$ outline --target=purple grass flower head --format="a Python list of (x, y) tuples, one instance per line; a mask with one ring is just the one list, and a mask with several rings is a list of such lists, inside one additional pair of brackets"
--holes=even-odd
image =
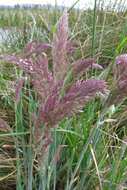
[(29, 57), (33, 54), (39, 55), (39, 54), (48, 49), (51, 48), (51, 45), (47, 43), (42, 43), (37, 41), (33, 41), (29, 43), (28, 43), (24, 49), (23, 52), (24, 52), (23, 56), (28, 58)]
[(87, 71), (87, 69), (91, 67), (92, 68), (103, 69), (103, 67), (97, 64), (96, 63), (94, 59), (92, 58), (88, 58), (86, 59), (80, 59), (72, 64), (72, 72), (74, 76), (75, 77), (80, 76)]
[(52, 88), (54, 83), (52, 73), (49, 71), (48, 66), (48, 61), (47, 57), (41, 57), (41, 56), (36, 60), (36, 64), (33, 64), (33, 70), (31, 75), (32, 77), (32, 83), (35, 90), (39, 96), (42, 102), (44, 102), (46, 97), (48, 96)]
[(65, 75), (65, 74), (67, 71), (68, 66), (67, 59), (67, 54), (68, 32), (68, 16), (67, 11), (65, 11), (58, 24), (58, 28), (56, 34), (54, 34), (54, 36), (52, 46), (53, 65), (53, 70), (54, 76), (56, 80), (62, 80)]
[[(63, 81), (59, 81), (59, 82), (53, 85), (52, 90), (53, 91), (49, 91), (49, 94), (45, 100), (45, 103), (40, 106), (39, 113), (36, 123), (36, 128), (39, 128), (41, 123), (46, 123), (44, 124), (48, 125), (49, 115), (48, 116), (49, 112), (50, 112), (54, 110), (54, 109), (57, 105), (59, 101), (60, 92), (63, 85)], [(52, 127), (51, 125), (50, 127)]]
[(114, 71), (114, 75), (115, 79), (117, 82), (117, 87), (124, 92), (127, 92), (127, 54), (124, 54), (120, 55), (116, 57), (116, 61), (115, 61), (116, 63)]
[[(68, 90), (64, 96), (60, 99), (56, 98), (57, 97), (58, 97), (58, 95), (56, 96), (49, 97), (48, 102), (49, 106), (45, 104), (40, 111), (39, 120), (40, 121), (43, 123), (47, 124), (46, 125), (54, 127), (57, 123), (63, 119), (63, 118), (72, 116), (72, 114), (79, 112), (84, 106), (86, 102), (88, 102), (91, 98), (95, 96), (97, 92), (102, 92), (103, 94), (105, 87), (106, 89), (106, 83), (102, 80), (98, 80), (93, 79), (89, 80), (83, 81), (78, 81), (72, 86)], [(54, 99), (52, 99), (56, 97), (55, 102)]]
[(45, 97), (47, 97), (49, 93), (50, 90), (52, 89), (54, 81), (53, 80), (53, 76), (51, 72), (49, 71), (48, 66), (48, 60), (46, 54), (42, 54), (44, 55), (38, 55), (34, 60), (31, 58), (21, 58), (17, 56), (5, 56), (4, 59), (5, 61), (10, 62), (15, 64), (25, 72), (23, 73), (25, 73), (31, 76), (31, 80), (35, 91), (38, 95), (40, 100), (43, 101), (45, 100)]

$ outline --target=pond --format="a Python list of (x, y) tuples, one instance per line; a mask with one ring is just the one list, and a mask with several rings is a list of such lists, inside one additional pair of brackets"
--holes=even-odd
[(6, 39), (7, 41), (8, 34), (9, 36), (10, 31), (11, 30), (7, 29), (0, 28), (0, 43), (3, 43)]

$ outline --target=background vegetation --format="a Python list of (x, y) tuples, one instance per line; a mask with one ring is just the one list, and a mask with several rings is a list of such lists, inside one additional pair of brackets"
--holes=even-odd
[[(47, 162), (47, 169), (43, 177), (40, 186), (38, 178), (39, 174), (42, 170), (38, 168), (32, 154), (31, 131), (29, 120), (29, 113), (37, 107), (36, 103), (33, 98), (30, 88), (24, 89), (20, 104), (16, 105), (14, 101), (14, 90), (15, 80), (23, 73), (10, 64), (1, 61), (0, 68), (0, 117), (6, 121), (10, 127), (9, 130), (1, 127), (0, 130), (0, 190), (14, 189), (21, 190), (29, 189), (28, 190), (79, 190), (122, 190), (127, 189), (127, 105), (126, 95), (122, 100), (115, 100), (116, 96), (108, 102), (106, 100), (107, 96), (101, 99), (96, 98), (88, 103), (80, 114), (76, 115), (69, 119), (65, 119), (61, 121), (58, 128), (52, 130), (53, 136), (53, 142), (50, 147), (50, 153)], [(127, 52), (127, 16), (125, 8), (115, 11), (115, 6), (118, 2), (116, 1), (112, 10), (108, 9), (104, 9), (100, 1), (95, 4), (94, 10), (79, 10), (72, 8), (69, 9), (69, 28), (70, 26), (69, 36), (77, 43), (76, 53), (69, 59), (74, 60), (79, 58), (94, 57), (104, 68), (103, 72), (97, 71), (87, 72), (89, 77), (95, 76), (108, 82), (109, 95), (113, 96), (114, 85), (113, 70), (114, 61), (117, 55)], [(34, 40), (38, 40), (42, 42), (51, 42), (56, 28), (56, 24), (59, 18), (62, 13), (63, 9), (56, 6), (55, 8), (21, 8), (9, 9), (5, 8), (0, 10), (0, 27), (6, 32), (10, 31), (7, 36), (3, 35), (3, 39), (0, 46), (0, 50), (1, 54), (10, 53), (19, 53), (26, 44)], [(53, 161), (56, 151), (60, 157), (57, 162)], [(125, 5), (121, 3), (121, 7)], [(28, 177), (28, 184), (26, 181)]]

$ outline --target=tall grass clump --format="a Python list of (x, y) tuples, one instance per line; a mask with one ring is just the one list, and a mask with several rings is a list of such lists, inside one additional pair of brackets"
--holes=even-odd
[[(0, 56), (1, 60), (1, 69), (6, 65), (7, 72), (1, 73), (1, 77), (0, 86), (7, 88), (8, 92), (4, 94), (0, 88), (1, 97), (0, 102), (2, 106), (0, 109), (1, 116), (0, 123), (0, 141), (1, 145), (0, 154), (0, 168), (2, 168), (0, 175), (0, 184), (2, 189), (35, 190), (90, 190), (98, 189), (102, 190), (113, 189), (126, 189), (127, 151), (126, 134), (126, 94), (127, 90), (126, 69), (127, 65), (126, 44), (125, 27), (125, 20), (120, 19), (118, 15), (124, 16), (122, 13), (109, 12), (97, 10), (98, 2), (96, 0), (94, 8), (94, 14), (91, 10), (85, 11), (78, 11), (72, 12), (69, 8), (70, 16), (65, 10), (56, 25), (59, 15), (52, 13), (54, 16), (47, 18), (45, 25), (47, 33), (41, 41), (33, 37), (33, 33), (14, 54), (10, 54), (4, 53)], [(31, 15), (34, 25), (34, 29), (32, 31), (36, 32), (38, 22), (35, 18), (35, 11)], [(68, 19), (71, 26), (71, 28), (68, 27)], [(53, 24), (47, 21), (49, 18)], [(10, 72), (11, 78), (9, 78), (8, 72)], [(12, 83), (8, 82), (12, 79)], [(73, 13), (73, 18), (70, 17)], [(74, 25), (75, 20), (77, 21)]]
[[(106, 83), (102, 80), (90, 79), (85, 80), (81, 79), (82, 75), (86, 72), (88, 68), (97, 68), (102, 69), (102, 67), (95, 63), (94, 59), (80, 59), (71, 63), (68, 57), (70, 53), (71, 41), (69, 40), (68, 21), (68, 15), (66, 11), (60, 19), (56, 33), (54, 35), (52, 44), (48, 44), (40, 43), (35, 41), (28, 44), (21, 55), (17, 56), (12, 55), (4, 56), (3, 59), (9, 62), (13, 62), (23, 70), (23, 78), (18, 80), (16, 87), (15, 111), (16, 133), (25, 132), (27, 127), (31, 130), (30, 135), (27, 140), (23, 138), (20, 141), (17, 136), (16, 141), (17, 171), (17, 186), (19, 190), (25, 188), (32, 189), (34, 186), (34, 180), (38, 180), (38, 189), (42, 189), (51, 188), (50, 184), (47, 178), (50, 172), (48, 165), (48, 161), (50, 160), (53, 166), (57, 162), (59, 154), (59, 147), (57, 151), (51, 159), (49, 155), (51, 143), (54, 141), (52, 135), (52, 130), (55, 130), (58, 126), (59, 122), (63, 120), (64, 118), (69, 117), (83, 109), (84, 105), (93, 97), (95, 96), (97, 92), (103, 93), (106, 87)], [(28, 113), (30, 117), (30, 121), (24, 121), (23, 104), (23, 99), (20, 101), (22, 89), (24, 85), (29, 86), (28, 93), (29, 94), (28, 101)], [(50, 64), (48, 64), (48, 58), (45, 52), (49, 49), (51, 49), (52, 59)], [(19, 151), (21, 144), (22, 146), (23, 156)], [(28, 149), (26, 146), (27, 141), (30, 143)], [(22, 155), (25, 161), (21, 161), (21, 155)], [(34, 172), (34, 168), (35, 166), (38, 172)], [(25, 178), (22, 174), (22, 171), (25, 175)], [(22, 185), (22, 181), (25, 183)]]

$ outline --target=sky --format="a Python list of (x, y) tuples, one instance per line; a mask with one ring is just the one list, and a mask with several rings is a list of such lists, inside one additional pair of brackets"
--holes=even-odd
[[(0, 5), (12, 5), (12, 6), (16, 4), (43, 4), (41, 5), (45, 4), (49, 4), (54, 5), (55, 3), (55, 1), (56, 1), (58, 5), (62, 5), (67, 6), (69, 7), (73, 5), (74, 2), (76, 2), (76, 0), (4, 0), (0, 0)], [(79, 0), (79, 1), (76, 6), (76, 7), (86, 9), (90, 7), (91, 8), (93, 8), (94, 4), (94, 1), (96, 0)], [(109, 5), (109, 6), (114, 4), (117, 1), (115, 0), (103, 0), (100, 2), (105, 2), (105, 5)], [(124, 4), (124, 1), (127, 7), (127, 0), (117, 0), (118, 4), (117, 2), (118, 6), (120, 6), (119, 3), (119, 2), (123, 2)]]
[[(0, 0), (0, 5), (8, 5), (23, 4), (50, 4), (54, 5), (55, 4), (55, 0)], [(83, 7), (87, 6), (88, 7), (89, 5), (93, 5), (94, 1), (95, 0), (80, 0), (78, 4), (77, 3), (77, 7)], [(58, 5), (62, 5), (69, 6), (69, 7), (72, 6), (73, 3), (77, 1), (75, 0), (56, 0), (56, 1)]]

